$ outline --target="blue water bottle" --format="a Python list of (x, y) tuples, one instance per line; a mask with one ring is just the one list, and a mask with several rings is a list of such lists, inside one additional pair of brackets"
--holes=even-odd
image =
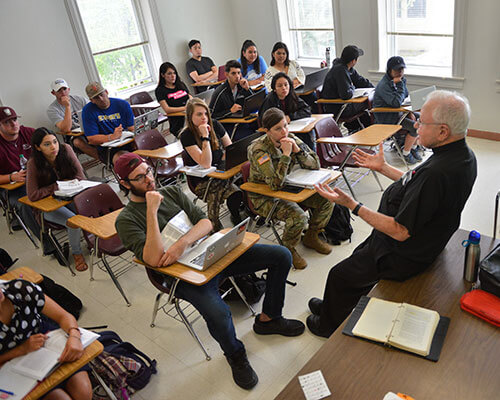
[(480, 255), (480, 233), (474, 230), (470, 232), (468, 239), (462, 242), (462, 246), (466, 248), (465, 255), (464, 264), (464, 268), (463, 279), (469, 282), (474, 283), (477, 281), (479, 265)]

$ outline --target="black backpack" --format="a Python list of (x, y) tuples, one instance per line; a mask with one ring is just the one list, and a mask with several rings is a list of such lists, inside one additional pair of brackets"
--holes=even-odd
[[(244, 295), (246, 299), (249, 304), (254, 304), (258, 302), (264, 294), (266, 289), (266, 280), (257, 276), (255, 273), (250, 273), (243, 275), (234, 277), (236, 283)], [(234, 288), (224, 299), (227, 301), (240, 300), (242, 299)], [(229, 280), (226, 280), (220, 287), (220, 291), (224, 292), (233, 287)]]
[(43, 280), (39, 285), (42, 289), (45, 295), (47, 295), (65, 310), (71, 314), (77, 319), (79, 318), (83, 305), (80, 299), (64, 287), (56, 283), (50, 278), (42, 274)]
[(340, 245), (342, 241), (351, 240), (353, 229), (351, 223), (351, 219), (350, 212), (348, 208), (337, 204), (335, 204), (331, 217), (328, 223), (324, 229), (324, 233), (328, 242), (333, 245)]
[[(92, 364), (104, 381), (119, 398), (127, 398), (126, 394), (129, 395), (145, 387), (150, 380), (152, 374), (157, 374), (156, 364), (156, 360), (152, 360), (145, 354), (139, 350), (131, 343), (122, 341), (118, 334), (112, 331), (102, 331), (98, 340), (104, 345), (104, 351), (98, 357), (91, 361)], [(135, 363), (134, 367), (130, 366)]]

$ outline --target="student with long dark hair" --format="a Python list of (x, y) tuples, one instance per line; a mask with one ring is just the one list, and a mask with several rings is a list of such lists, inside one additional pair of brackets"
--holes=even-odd
[[(187, 165), (194, 165), (198, 164), (205, 168), (212, 166), (218, 166), (225, 159), (224, 149), (231, 144), (231, 140), (224, 128), (218, 121), (212, 119), (209, 109), (205, 102), (197, 97), (188, 101), (186, 109), (186, 124), (180, 135), (180, 139), (189, 159)], [(210, 184), (206, 199), (208, 217), (212, 223), (215, 231), (222, 229), (222, 225), (219, 219), (220, 206), (226, 200), (233, 224), (241, 222), (239, 211), (243, 199), (242, 192), (229, 180), (213, 179)], [(209, 181), (208, 178), (189, 178), (195, 181), (195, 193), (200, 197), (204, 196)]]
[[(292, 80), (285, 72), (279, 72), (272, 78), (270, 87), (272, 91), (267, 95), (259, 111), (259, 117), (261, 124), (263, 116), (266, 110), (274, 107), (283, 111), (286, 117), (287, 123), (291, 121), (312, 116), (311, 115), (311, 108), (295, 93)], [(295, 134), (301, 139), (312, 149), (314, 149), (312, 141), (308, 133), (306, 134)]]
[(264, 75), (267, 70), (267, 65), (263, 57), (258, 54), (257, 48), (254, 42), (250, 40), (245, 40), (241, 48), (240, 57), (237, 61), (241, 63), (242, 69), (242, 76), (248, 80), (250, 86), (261, 84), (264, 82)]
[(271, 54), (272, 59), (270, 65), (265, 74), (265, 85), (267, 90), (271, 91), (271, 83), (272, 79), (277, 73), (282, 72), (289, 76), (293, 84), (293, 89), (305, 83), (305, 74), (303, 70), (300, 66), (297, 61), (291, 60), (289, 58), (289, 51), (287, 45), (282, 42), (277, 42), (273, 47)]
[[(27, 188), (27, 193), (29, 200), (36, 201), (51, 195), (58, 189), (57, 180), (85, 179), (84, 171), (73, 150), (68, 144), (60, 144), (57, 138), (53, 132), (45, 128), (37, 128), (33, 134), (32, 139), (32, 153), (27, 165), (27, 176), (26, 180)], [(81, 236), (81, 230), (67, 227), (69, 242), (71, 248), (77, 271), (84, 271), (88, 268), (83, 255), (80, 244)], [(73, 204), (69, 204), (52, 212), (44, 213), (44, 217), (47, 221), (66, 226), (66, 220), (75, 215), (75, 210)]]
[[(188, 89), (179, 76), (175, 67), (171, 62), (165, 62), (160, 66), (159, 73), (159, 78), (158, 85), (155, 91), (155, 95), (165, 113), (185, 112), (186, 108), (186, 103), (191, 97)], [(184, 124), (184, 116), (178, 116), (176, 117), (169, 117), (170, 131), (173, 135), (177, 136)]]

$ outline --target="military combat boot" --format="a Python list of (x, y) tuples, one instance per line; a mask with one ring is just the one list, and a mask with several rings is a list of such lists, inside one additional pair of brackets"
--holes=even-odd
[(292, 255), (293, 260), (292, 261), (293, 265), (295, 269), (303, 269), (307, 267), (307, 261), (298, 253), (294, 247), (288, 247)]
[(330, 254), (333, 248), (327, 243), (321, 240), (318, 235), (321, 229), (313, 228), (309, 228), (305, 233), (303, 239), (303, 243), (305, 247), (311, 248), (322, 254)]

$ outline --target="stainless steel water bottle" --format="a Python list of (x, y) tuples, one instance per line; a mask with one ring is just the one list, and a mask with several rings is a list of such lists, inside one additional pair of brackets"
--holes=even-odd
[(480, 236), (479, 232), (474, 230), (470, 232), (468, 239), (462, 242), (462, 246), (466, 248), (465, 253), (463, 278), (468, 282), (475, 283), (477, 279), (478, 275), (479, 264), (480, 256)]

